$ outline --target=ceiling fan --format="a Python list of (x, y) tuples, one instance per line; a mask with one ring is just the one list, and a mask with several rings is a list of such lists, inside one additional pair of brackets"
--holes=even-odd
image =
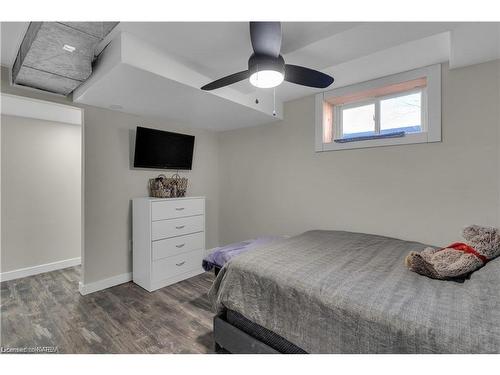
[(259, 88), (272, 88), (281, 84), (284, 80), (293, 83), (305, 86), (317, 88), (325, 88), (331, 85), (334, 81), (333, 77), (315, 70), (296, 65), (286, 64), (283, 58), (280, 54), (282, 38), (281, 26), (280, 22), (250, 22), (250, 32), (251, 42), (254, 52), (250, 57), (248, 61), (248, 69), (226, 76), (201, 87), (201, 89), (207, 91), (216, 89), (230, 85), (248, 78), (251, 84)]

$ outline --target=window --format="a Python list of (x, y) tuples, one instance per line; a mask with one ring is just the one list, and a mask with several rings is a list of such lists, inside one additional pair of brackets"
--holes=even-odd
[(322, 151), (396, 145), (414, 143), (436, 142), (441, 140), (440, 117), (440, 65), (425, 68), (334, 90), (317, 96), (317, 104), (322, 104), (322, 108), (317, 106), (317, 115), (316, 128), (317, 132), (316, 151)]
[(423, 91), (419, 89), (417, 92), (405, 93), (398, 95), (394, 97), (382, 98), (379, 103), (380, 107), (380, 133), (384, 134), (395, 131), (403, 131), (408, 134), (421, 132), (423, 130), (422, 121), (423, 116), (422, 115), (422, 99)]
[(333, 105), (334, 116), (333, 114), (335, 128), (336, 128), (334, 141), (350, 141), (383, 138), (401, 136), (412, 133), (419, 133), (423, 131), (422, 98), (425, 88), (423, 87), (416, 90), (406, 91), (391, 95), (377, 97), (359, 102), (348, 104)]
[[(374, 103), (367, 104), (359, 104), (353, 107), (349, 106), (345, 108), (339, 106), (339, 135), (340, 138), (350, 138), (373, 135), (377, 134), (376, 127), (376, 112)], [(333, 117), (337, 119), (337, 116)]]

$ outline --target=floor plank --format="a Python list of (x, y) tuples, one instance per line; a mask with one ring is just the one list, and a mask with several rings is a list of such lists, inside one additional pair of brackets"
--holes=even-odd
[(1, 344), (2, 348), (47, 346), (56, 347), (59, 353), (211, 353), (213, 349), (212, 320), (213, 315), (206, 295), (214, 279), (213, 274), (206, 273), (150, 293), (131, 282), (85, 296), (81, 296), (77, 289), (80, 278), (80, 266), (1, 283)]

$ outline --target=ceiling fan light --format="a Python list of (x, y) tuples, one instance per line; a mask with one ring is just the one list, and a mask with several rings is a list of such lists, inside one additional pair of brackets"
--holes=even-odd
[(262, 71), (257, 71), (252, 74), (249, 79), (250, 83), (254, 86), (260, 88), (271, 88), (275, 87), (279, 85), (283, 82), (284, 78), (284, 74), (278, 71), (274, 70), (260, 70)]

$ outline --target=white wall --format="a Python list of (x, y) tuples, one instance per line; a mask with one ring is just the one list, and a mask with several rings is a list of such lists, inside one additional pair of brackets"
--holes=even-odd
[[(269, 233), (295, 234), (313, 228), (342, 229), (382, 234), (440, 245), (456, 240), (462, 227), (470, 223), (497, 225), (500, 211), (499, 130), (498, 116), (500, 63), (498, 61), (449, 71), (443, 70), (443, 143), (321, 153), (314, 153), (314, 98), (310, 97), (287, 103), (284, 121), (263, 126), (219, 133), (186, 130), (161, 120), (144, 118), (88, 106), (81, 106), (85, 112), (85, 212), (86, 216), (84, 282), (89, 283), (132, 271), (129, 247), (131, 232), (130, 198), (147, 194), (146, 182), (159, 171), (138, 171), (130, 168), (132, 129), (139, 125), (194, 134), (197, 138), (193, 171), (189, 172), (191, 195), (207, 195), (207, 247)], [(6, 68), (2, 68), (2, 92), (67, 103), (68, 99), (8, 86)]]
[(188, 195), (195, 196), (206, 196), (207, 224), (207, 247), (215, 247), (218, 243), (218, 141), (215, 133), (206, 131), (192, 131), (185, 129), (177, 129), (159, 120), (147, 119), (111, 111), (94, 108), (85, 109), (85, 260), (85, 283), (101, 280), (108, 277), (132, 271), (132, 259), (129, 244), (132, 235), (131, 212), (131, 198), (148, 195), (147, 184), (149, 179), (161, 173), (172, 174), (172, 171), (149, 170), (135, 170), (131, 168), (131, 157), (133, 153), (135, 130), (137, 125), (195, 135), (195, 147), (192, 171), (178, 173), (189, 178)]
[(286, 103), (284, 120), (277, 123), (220, 133), (220, 243), (226, 243), (265, 234), (296, 234), (311, 229), (336, 229), (380, 234), (437, 245), (445, 245), (460, 239), (460, 228), (472, 223), (497, 226), (499, 222), (499, 121), (498, 108), (500, 103), (499, 78), (500, 61), (492, 62), (453, 70), (443, 67), (442, 84), (442, 113), (443, 143), (423, 144), (317, 153), (314, 152), (314, 96)]
[(195, 135), (195, 151), (192, 171), (181, 173), (189, 178), (188, 195), (206, 195), (207, 248), (218, 246), (218, 205), (218, 137), (214, 132), (181, 128), (164, 120), (141, 117), (104, 109), (72, 103), (70, 99), (23, 88), (10, 86), (8, 82), (8, 70), (3, 66), (1, 72), (1, 92), (67, 104), (83, 108), (84, 117), (85, 211), (85, 220), (83, 272), (83, 283), (87, 284), (131, 272), (132, 268), (132, 254), (130, 250), (131, 230), (131, 198), (147, 195), (147, 183), (149, 178), (155, 177), (160, 173), (172, 174), (172, 171), (147, 170), (135, 170), (131, 168), (130, 159), (133, 149), (133, 131), (138, 125), (154, 128), (181, 132)]
[(81, 253), (81, 126), (3, 115), (1, 119), (2, 147), (1, 167), (2, 217), (2, 238), (1, 273), (80, 257)]

